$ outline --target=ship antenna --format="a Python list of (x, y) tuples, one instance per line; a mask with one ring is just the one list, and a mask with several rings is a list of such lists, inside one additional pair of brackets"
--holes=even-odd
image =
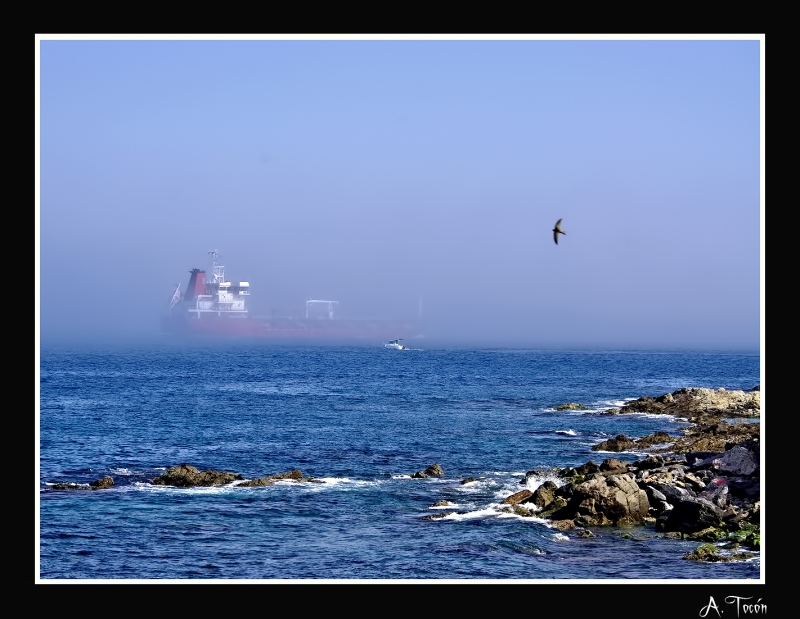
[(218, 265), (218, 261), (221, 257), (217, 249), (208, 252), (212, 259), (212, 271), (214, 278), (214, 283), (219, 283), (224, 281), (224, 266)]

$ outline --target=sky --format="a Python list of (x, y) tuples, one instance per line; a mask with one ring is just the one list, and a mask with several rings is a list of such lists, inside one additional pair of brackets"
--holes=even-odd
[[(185, 290), (191, 268), (211, 269), (209, 250), (218, 250), (228, 280), (251, 282), (251, 313), (304, 313), (306, 299), (335, 299), (339, 317), (422, 318), (426, 338), (443, 344), (556, 348), (760, 350), (763, 328), (763, 36), (721, 37), (680, 40), (589, 39), (304, 39), (218, 40), (37, 37), (37, 326), (40, 343), (158, 341), (159, 322), (178, 283)], [(559, 218), (566, 233), (555, 245), (552, 230)]]

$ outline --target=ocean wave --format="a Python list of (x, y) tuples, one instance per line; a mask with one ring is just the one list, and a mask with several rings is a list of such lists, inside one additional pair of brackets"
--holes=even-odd
[(437, 520), (453, 520), (457, 521), (477, 519), (478, 518), (495, 517), (499, 514), (496, 509), (491, 507), (465, 512), (458, 512), (446, 515)]

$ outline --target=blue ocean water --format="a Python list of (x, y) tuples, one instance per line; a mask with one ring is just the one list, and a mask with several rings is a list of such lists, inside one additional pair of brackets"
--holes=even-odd
[[(636, 438), (661, 430), (677, 436), (685, 423), (670, 417), (602, 414), (607, 409), (643, 395), (657, 396), (684, 387), (750, 389), (761, 382), (759, 353), (557, 351), (502, 349), (421, 349), (395, 351), (376, 346), (304, 346), (200, 342), (187, 346), (163, 344), (123, 348), (48, 348), (40, 350), (39, 487), (39, 575), (41, 579), (113, 579), (360, 580), (367, 579), (594, 580), (759, 579), (761, 560), (707, 564), (682, 559), (698, 542), (664, 539), (649, 525), (594, 529), (594, 539), (561, 532), (541, 520), (501, 512), (501, 500), (524, 488), (533, 489), (548, 477), (536, 476), (521, 484), (525, 471), (578, 465), (611, 457), (634, 462), (642, 454), (593, 452), (591, 446), (620, 432)], [(296, 469), (325, 483), (280, 482), (268, 487), (175, 488), (150, 484), (150, 480), (179, 463), (238, 473), (249, 479)], [(101, 491), (59, 491), (49, 489), (55, 482), (87, 483), (111, 475), (116, 485)], [(413, 479), (410, 475), (436, 462), (445, 470), (442, 478)], [(570, 401), (589, 407), (587, 411), (556, 412), (553, 408)], [(442, 519), (421, 519), (444, 510), (456, 512)], [(451, 506), (431, 507), (445, 499)]]

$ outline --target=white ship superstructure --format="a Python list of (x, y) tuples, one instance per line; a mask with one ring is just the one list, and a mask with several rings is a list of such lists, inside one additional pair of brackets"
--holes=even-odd
[(206, 272), (199, 269), (192, 269), (189, 285), (184, 301), (188, 306), (186, 311), (193, 318), (200, 318), (206, 315), (212, 315), (221, 316), (225, 314), (232, 316), (246, 316), (248, 312), (246, 305), (246, 298), (249, 294), (249, 282), (245, 281), (235, 283), (225, 280), (224, 267), (218, 263), (220, 256), (216, 250), (208, 251), (212, 258), (212, 267), (213, 279), (209, 281), (205, 278)]

